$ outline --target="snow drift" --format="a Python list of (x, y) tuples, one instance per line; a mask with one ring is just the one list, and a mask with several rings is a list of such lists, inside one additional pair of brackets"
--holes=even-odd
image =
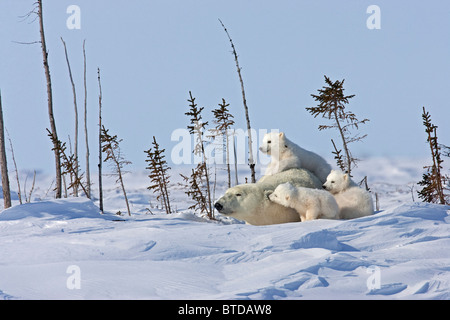
[[(321, 220), (258, 227), (230, 221), (207, 221), (183, 210), (187, 205), (180, 200), (177, 205), (180, 213), (169, 215), (161, 214), (134, 214), (130, 219), (112, 214), (100, 215), (96, 203), (84, 198), (39, 201), (11, 208), (0, 213), (0, 299), (298, 299), (450, 299), (450, 207), (413, 202), (406, 184), (372, 183), (373, 190), (379, 192), (383, 200), (381, 211), (371, 216), (347, 221)], [(135, 213), (144, 207), (138, 195), (145, 193), (138, 182), (130, 192)], [(106, 198), (110, 204), (118, 196), (112, 190)], [(74, 277), (78, 277), (79, 287), (69, 285)]]

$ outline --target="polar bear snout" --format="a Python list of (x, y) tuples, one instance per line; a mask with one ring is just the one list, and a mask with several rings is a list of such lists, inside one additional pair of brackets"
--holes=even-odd
[(220, 213), (222, 209), (223, 211), (223, 205), (218, 202), (217, 201), (214, 205), (215, 209), (217, 209)]
[(269, 153), (270, 149), (268, 146), (261, 146), (260, 145), (259, 150), (264, 153)]

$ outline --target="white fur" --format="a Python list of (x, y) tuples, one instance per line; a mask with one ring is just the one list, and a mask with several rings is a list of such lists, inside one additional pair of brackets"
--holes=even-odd
[(263, 139), (263, 143), (260, 147), (261, 152), (271, 155), (271, 162), (266, 169), (265, 175), (271, 175), (293, 168), (301, 168), (309, 170), (317, 176), (323, 184), (331, 170), (331, 166), (323, 158), (316, 154), (300, 147), (288, 139), (283, 132), (280, 133), (272, 132), (266, 134)]
[(283, 206), (269, 200), (268, 195), (280, 184), (290, 181), (293, 185), (311, 188), (317, 188), (321, 186), (321, 182), (313, 174), (306, 170), (298, 169), (292, 169), (270, 176), (265, 176), (255, 183), (237, 185), (237, 186), (228, 189), (224, 195), (216, 201), (215, 206), (219, 213), (241, 220), (253, 225), (266, 225), (291, 222), (297, 222), (301, 221), (298, 213), (294, 209)]
[(340, 217), (343, 219), (351, 219), (370, 215), (374, 213), (373, 201), (369, 192), (357, 186), (348, 175), (338, 170), (332, 170), (328, 176), (327, 181), (323, 184), (323, 188), (327, 190), (334, 195), (335, 198), (340, 210)]
[(339, 208), (332, 194), (324, 190), (299, 187), (294, 186), (288, 182), (289, 183), (280, 184), (269, 196), (270, 200), (283, 206), (292, 208), (296, 210), (300, 216), (301, 221), (315, 220), (320, 218), (333, 219), (339, 219)]

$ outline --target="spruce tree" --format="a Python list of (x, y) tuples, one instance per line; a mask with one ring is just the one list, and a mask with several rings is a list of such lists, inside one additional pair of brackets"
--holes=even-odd
[(348, 146), (351, 143), (364, 139), (368, 135), (352, 135), (349, 129), (358, 129), (360, 124), (364, 124), (369, 121), (368, 119), (358, 120), (355, 114), (350, 111), (346, 111), (345, 107), (355, 95), (344, 95), (344, 89), (343, 85), (345, 80), (332, 82), (325, 74), (326, 86), (318, 90), (318, 95), (311, 94), (312, 97), (319, 103), (317, 107), (307, 107), (306, 110), (310, 112), (314, 117), (321, 116), (332, 121), (332, 125), (320, 125), (319, 130), (329, 129), (334, 128), (338, 129), (341, 138), (344, 151), (343, 155), (340, 154), (341, 150), (338, 151), (333, 141), (335, 158), (339, 166), (351, 176), (351, 171), (358, 160), (353, 157)]
[(234, 123), (233, 116), (228, 110), (229, 104), (226, 103), (225, 99), (222, 98), (222, 103), (218, 104), (219, 108), (212, 110), (215, 119), (214, 122), (216, 126), (214, 130), (216, 133), (220, 133), (225, 139), (225, 144), (226, 160), (228, 179), (228, 188), (232, 187), (231, 186), (231, 175), (229, 153), (229, 135), (230, 135), (229, 131), (231, 127)]
[(197, 165), (196, 170), (192, 169), (192, 173), (190, 179), (182, 175), (186, 182), (190, 184), (188, 186), (189, 190), (185, 193), (189, 196), (196, 202), (195, 208), (201, 208), (201, 212), (205, 212), (209, 219), (214, 219), (214, 212), (212, 206), (211, 192), (207, 162), (204, 144), (205, 144), (204, 137), (204, 132), (209, 122), (203, 122), (202, 115), (203, 107), (198, 108), (192, 93), (189, 91), (190, 100), (188, 99), (190, 110), (184, 114), (190, 117), (190, 123), (187, 127), (190, 133), (195, 136), (196, 143), (193, 152), (196, 155), (201, 156), (201, 162)]
[(70, 178), (70, 183), (67, 189), (77, 190), (80, 186), (87, 197), (88, 193), (82, 181), (84, 173), (79, 174), (79, 165), (74, 154), (69, 153), (68, 156), (66, 152), (67, 149), (65, 141), (64, 143), (59, 140), (55, 140), (53, 135), (51, 131), (47, 128), (47, 132), (54, 146), (52, 150), (57, 152), (59, 157), (62, 161), (61, 160), (61, 165), (62, 169), (61, 172), (62, 178), (68, 174), (69, 174)]
[(110, 162), (114, 170), (113, 175), (117, 176), (116, 183), (120, 183), (121, 188), (125, 199), (128, 215), (131, 216), (130, 208), (124, 184), (123, 177), (124, 172), (122, 168), (127, 165), (132, 163), (124, 158), (119, 145), (122, 139), (118, 139), (117, 135), (110, 136), (109, 130), (102, 126), (101, 130), (101, 134), (102, 152), (106, 154), (106, 158), (102, 162)]
[(170, 200), (169, 195), (168, 186), (170, 182), (168, 172), (171, 168), (167, 164), (164, 153), (166, 149), (160, 149), (155, 137), (154, 135), (152, 145), (154, 146), (148, 150), (144, 151), (147, 155), (147, 159), (145, 160), (149, 165), (145, 168), (151, 171), (149, 177), (152, 183), (147, 189), (153, 191), (153, 193), (158, 193), (157, 200), (161, 200), (167, 214), (170, 214), (172, 211), (170, 204)]
[(450, 204), (450, 196), (445, 194), (446, 185), (449, 181), (449, 177), (441, 173), (443, 160), (441, 158), (441, 146), (438, 142), (437, 131), (437, 125), (432, 124), (430, 115), (423, 106), (422, 120), (425, 127), (425, 131), (427, 134), (427, 141), (429, 145), (433, 164), (429, 166), (425, 166), (427, 172), (423, 174), (423, 178), (418, 184), (424, 187), (418, 193), (419, 198), (423, 199), (424, 202), (444, 204)]

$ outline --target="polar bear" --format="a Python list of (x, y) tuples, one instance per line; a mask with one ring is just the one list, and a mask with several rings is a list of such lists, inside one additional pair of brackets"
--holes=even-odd
[(261, 152), (271, 155), (271, 162), (266, 169), (265, 175), (271, 175), (293, 168), (302, 168), (310, 171), (317, 176), (323, 184), (331, 170), (331, 166), (320, 156), (310, 151), (303, 149), (288, 139), (286, 137), (284, 133), (271, 132), (264, 135), (262, 146), (259, 148)]
[(283, 184), (278, 185), (274, 192), (269, 195), (269, 200), (270, 200), (283, 206), (295, 209), (299, 214), (302, 222), (321, 218), (330, 219), (339, 219), (339, 208), (333, 195), (329, 192), (324, 190), (307, 188), (295, 186), (288, 182)]
[(335, 198), (340, 210), (340, 219), (351, 219), (365, 216), (372, 215), (374, 211), (373, 201), (369, 192), (357, 186), (348, 175), (339, 170), (332, 170), (328, 176), (327, 181), (323, 184), (323, 188), (327, 190), (334, 195)]
[(255, 183), (245, 184), (238, 185), (228, 189), (223, 196), (216, 201), (214, 205), (218, 212), (224, 215), (229, 216), (253, 225), (266, 225), (301, 221), (300, 217), (296, 210), (278, 204), (269, 200), (268, 195), (280, 184), (288, 182), (296, 186), (301, 186), (309, 188), (321, 188), (321, 183), (318, 178), (308, 171), (303, 169), (291, 169), (280, 173), (269, 176), (265, 176)]

